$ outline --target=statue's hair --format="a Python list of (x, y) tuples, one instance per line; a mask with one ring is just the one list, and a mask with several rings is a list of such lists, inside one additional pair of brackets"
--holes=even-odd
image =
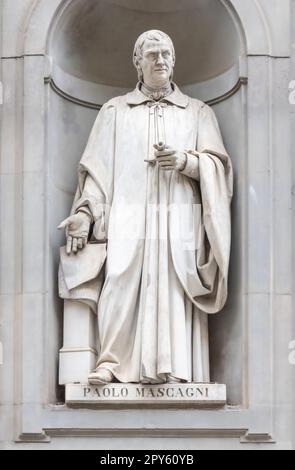
[[(160, 40), (165, 39), (169, 45), (170, 45), (173, 57), (173, 61), (175, 64), (175, 51), (173, 43), (170, 37), (165, 33), (159, 30), (150, 30), (141, 34), (138, 38), (135, 44), (133, 55), (133, 61), (134, 65), (138, 72), (138, 77), (139, 81), (143, 81), (143, 76), (141, 66), (141, 62), (143, 54), (143, 47), (146, 41), (149, 40), (162, 41)], [(172, 77), (169, 78), (172, 80)]]

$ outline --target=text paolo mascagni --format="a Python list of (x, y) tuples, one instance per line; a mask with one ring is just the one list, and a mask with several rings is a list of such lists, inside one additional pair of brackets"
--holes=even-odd
[(193, 398), (202, 397), (209, 398), (209, 388), (200, 386), (196, 387), (186, 386), (188, 387), (148, 387), (142, 388), (138, 387), (134, 390), (130, 390), (126, 387), (119, 388), (111, 387), (83, 387), (83, 395), (85, 399), (90, 396), (100, 398), (128, 398), (130, 393), (132, 393), (134, 399), (155, 398)]

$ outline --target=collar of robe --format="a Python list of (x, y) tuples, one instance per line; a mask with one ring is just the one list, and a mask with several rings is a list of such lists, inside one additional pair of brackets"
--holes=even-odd
[(149, 86), (142, 82), (140, 88), (141, 92), (152, 100), (157, 101), (159, 101), (163, 99), (169, 95), (173, 92), (173, 89), (170, 81), (168, 85), (157, 90), (150, 88)]
[[(164, 101), (169, 102), (179, 107), (184, 108), (188, 107), (189, 100), (188, 96), (184, 95), (179, 89), (175, 83), (172, 83), (173, 89), (172, 93), (162, 98), (160, 101)], [(135, 106), (151, 101), (154, 101), (150, 97), (145, 95), (141, 90), (141, 82), (138, 82), (136, 88), (131, 92), (127, 94), (127, 104)]]

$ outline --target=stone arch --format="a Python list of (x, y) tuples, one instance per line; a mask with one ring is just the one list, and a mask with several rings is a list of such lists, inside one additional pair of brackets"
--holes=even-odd
[[(250, 55), (269, 55), (274, 54), (279, 55), (279, 49), (284, 50), (286, 45), (282, 44), (282, 40), (278, 41), (276, 34), (275, 18), (270, 19), (267, 14), (265, 5), (259, 0), (247, 3), (242, 0), (218, 0), (218, 4), (224, 6), (236, 27), (240, 40), (242, 52), (241, 56)], [(49, 2), (42, 0), (35, 0), (31, 5), (21, 31), (19, 41), (19, 55), (44, 54), (50, 52), (50, 44), (59, 21), (72, 6), (76, 4), (75, 8), (79, 8), (79, 3), (71, 0), (53, 0)], [(214, 80), (210, 83), (203, 84), (197, 87), (188, 87), (185, 91), (192, 95), (198, 95), (205, 101), (214, 102), (220, 98), (227, 97), (228, 93), (234, 93), (241, 84), (238, 79), (247, 75), (247, 62), (242, 61), (238, 70), (233, 71), (229, 76), (225, 74), (217, 84)], [(91, 93), (78, 83), (72, 83), (70, 88), (80, 89), (75, 101), (86, 101), (87, 105), (93, 101), (93, 97), (101, 96), (111, 97), (118, 92), (124, 92), (124, 88), (109, 90), (105, 88), (94, 88)], [(68, 88), (62, 84), (69, 81), (67, 76), (56, 80), (61, 87), (64, 97), (71, 99), (71, 94)], [(126, 4), (133, 0), (113, 0), (112, 4)], [(101, 103), (95, 99), (92, 107), (99, 109)], [(215, 96), (211, 89), (219, 89), (219, 95)], [(198, 0), (191, 0), (191, 3), (198, 4)]]
[[(44, 0), (35, 0), (30, 9), (21, 33), (24, 36), (21, 42), (19, 53), (24, 54), (40, 53), (42, 51), (46, 51), (49, 39), (57, 20), (73, 0), (51, 0), (51, 3)], [(220, 0), (228, 10), (230, 14), (232, 14), (239, 25), (240, 32), (246, 47), (246, 53), (253, 54), (257, 48), (257, 44), (259, 44), (259, 53), (271, 54), (273, 47), (270, 30), (266, 17), (259, 1), (254, 1), (247, 5), (241, 0)]]
[[(130, 58), (130, 51), (138, 34), (144, 29), (151, 27), (162, 29), (172, 35), (177, 51), (186, 51), (177, 55), (176, 80), (178, 84), (183, 86), (184, 91), (205, 101), (212, 103), (237, 91), (242, 82), (240, 78), (243, 73), (239, 61), (246, 53), (245, 35), (238, 16), (227, 0), (222, 0), (217, 3), (213, 0), (205, 3), (195, 0), (187, 0), (179, 6), (179, 2), (157, 2), (149, 3), (130, 0), (114, 0), (107, 5), (99, 0), (92, 0), (88, 3), (77, 0), (76, 2), (66, 1), (61, 5), (52, 22), (46, 48), (47, 53), (52, 59), (51, 84), (53, 89), (58, 92), (65, 98), (92, 108), (98, 109), (109, 98), (124, 93), (133, 86), (136, 78)], [(110, 24), (116, 24), (120, 20), (123, 27), (110, 31)], [(208, 35), (206, 31), (215, 31), (213, 35)], [(112, 58), (108, 52), (112, 49)], [(190, 32), (184, 29), (185, 24)]]
[[(49, 3), (42, 0), (35, 0), (31, 6), (21, 34), (23, 39), (18, 42), (23, 45), (20, 55), (43, 54), (51, 55), (54, 51), (53, 40), (59, 29), (64, 23), (68, 13), (72, 15), (79, 11), (85, 2), (68, 0), (53, 0)], [(244, 0), (218, 0), (214, 10), (223, 8), (227, 13), (228, 20), (236, 30), (236, 39), (240, 44), (240, 59), (250, 54), (271, 55), (273, 47), (271, 27), (259, 0), (251, 2), (245, 6)], [(65, 98), (98, 110), (102, 103), (113, 96), (123, 93), (130, 88), (130, 64), (129, 67), (129, 76), (125, 86), (105, 86), (105, 83), (99, 83), (99, 86), (85, 86), (84, 80), (76, 80), (77, 74), (65, 73), (55, 64), (55, 71), (48, 71), (48, 75), (53, 74), (53, 87)], [(183, 90), (192, 96), (196, 96), (210, 104), (217, 102), (236, 92), (243, 83), (243, 79), (247, 74), (247, 65), (245, 61), (241, 61), (227, 73), (220, 73), (218, 81), (209, 76), (198, 77), (195, 81), (190, 81), (189, 85)], [(146, 2), (131, 0), (114, 0), (109, 4), (115, 7), (134, 9), (134, 3), (137, 10), (142, 12), (148, 8), (150, 14), (154, 7), (146, 6)], [(190, 9), (203, 4), (198, 0), (186, 0)], [(235, 40), (231, 40), (231, 44), (225, 42), (223, 49), (228, 52)], [(167, 11), (167, 0), (163, 0), (160, 4)], [(90, 0), (92, 5), (99, 4), (101, 0)], [(206, 3), (207, 8), (213, 11), (212, 5)], [(92, 73), (91, 85), (96, 82)], [(222, 40), (217, 39), (216, 44), (220, 43), (222, 50)], [(104, 68), (107, 72), (109, 64)], [(184, 62), (182, 65), (179, 70), (183, 69)], [(181, 84), (182, 80), (177, 80)]]

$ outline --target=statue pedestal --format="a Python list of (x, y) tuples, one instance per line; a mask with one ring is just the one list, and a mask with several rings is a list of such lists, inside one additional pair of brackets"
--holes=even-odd
[(98, 342), (96, 335), (97, 328), (96, 324), (97, 320), (96, 316), (88, 306), (80, 302), (67, 299), (64, 303), (64, 328), (63, 347), (60, 351), (59, 378), (59, 385), (65, 385), (71, 383), (82, 383), (87, 382), (90, 371), (94, 369), (96, 364), (97, 356), (96, 346)]
[(122, 406), (137, 405), (141, 406), (145, 405), (170, 406), (180, 405), (188, 407), (219, 406), (226, 405), (226, 385), (222, 384), (203, 384), (198, 383), (180, 384), (163, 384), (153, 385), (133, 384), (113, 383), (108, 385), (94, 386), (79, 384), (70, 384), (66, 385), (66, 404), (73, 406), (99, 406), (118, 405)]

